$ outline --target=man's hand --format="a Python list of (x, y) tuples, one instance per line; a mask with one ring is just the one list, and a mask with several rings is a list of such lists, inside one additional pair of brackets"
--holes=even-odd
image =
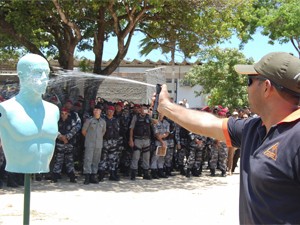
[[(171, 102), (170, 99), (170, 97), (168, 91), (166, 83), (165, 85), (164, 83), (161, 87), (161, 91), (159, 95), (158, 107), (157, 109), (160, 114), (161, 112), (161, 116), (163, 116), (163, 111), (161, 110), (167, 103)], [(156, 95), (156, 93), (154, 93), (152, 99), (151, 105), (152, 109), (155, 101)]]

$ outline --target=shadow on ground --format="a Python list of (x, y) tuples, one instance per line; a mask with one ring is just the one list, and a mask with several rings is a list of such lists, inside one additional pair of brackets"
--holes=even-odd
[[(200, 188), (200, 187), (205, 189), (214, 186), (223, 186), (227, 185), (227, 179), (230, 179), (230, 177), (221, 177), (220, 175), (216, 175), (216, 177), (211, 177), (208, 171), (204, 171), (201, 177), (192, 177), (188, 178), (184, 176), (178, 175), (170, 177), (166, 179), (144, 180), (140, 177), (137, 177), (135, 181), (131, 181), (129, 177), (125, 177), (121, 176), (121, 180), (118, 182), (114, 181), (110, 181), (106, 178), (104, 181), (96, 184), (83, 185), (84, 178), (82, 175), (78, 175), (77, 183), (70, 183), (67, 177), (63, 176), (57, 183), (52, 183), (48, 180), (36, 181), (32, 180), (31, 185), (31, 191), (36, 192), (47, 192), (52, 191), (59, 192), (84, 190), (87, 191), (118, 192), (153, 192), (161, 190), (176, 189), (192, 190)], [(14, 188), (3, 187), (0, 193), (19, 194), (24, 192), (24, 187)], [(234, 174), (231, 176), (238, 176), (238, 174)]]

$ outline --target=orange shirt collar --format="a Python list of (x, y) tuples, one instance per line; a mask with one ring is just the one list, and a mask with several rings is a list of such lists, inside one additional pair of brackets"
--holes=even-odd
[(292, 122), (299, 119), (300, 117), (300, 108), (297, 108), (299, 109), (295, 111), (282, 120), (283, 121), (278, 122), (278, 124)]

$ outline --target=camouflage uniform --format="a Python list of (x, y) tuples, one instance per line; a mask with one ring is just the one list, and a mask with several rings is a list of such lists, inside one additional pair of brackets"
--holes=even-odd
[(123, 146), (123, 150), (121, 151), (120, 162), (120, 169), (124, 174), (128, 176), (129, 174), (130, 164), (131, 162), (132, 150), (128, 143), (129, 141), (129, 128), (132, 117), (129, 111), (129, 109), (125, 108), (122, 113), (123, 114), (119, 117), (120, 129), (120, 137), (122, 138), (122, 142), (120, 146), (122, 145)]
[(105, 115), (106, 127), (106, 132), (104, 136), (103, 137), (103, 147), (102, 151), (101, 160), (99, 164), (99, 180), (102, 181), (104, 177), (105, 170), (108, 169), (110, 173), (110, 180), (115, 180), (115, 181), (119, 180), (119, 177), (117, 176), (117, 172), (120, 154), (120, 150), (119, 146), (120, 142), (120, 136), (119, 132), (120, 128), (119, 121), (118, 119), (114, 117), (110, 119), (106, 116)]
[(4, 157), (4, 153), (2, 148), (1, 139), (0, 140), (0, 188), (2, 188), (3, 184), (2, 180), (1, 179), (2, 175), (3, 175), (2, 173), (4, 172), (4, 168), (2, 168), (4, 163), (5, 158)]
[[(159, 156), (154, 152), (151, 159), (151, 174), (153, 178), (157, 178), (159, 177), (164, 178), (168, 177), (164, 175), (163, 169), (165, 160), (165, 156)], [(155, 124), (153, 124), (153, 131), (154, 135), (160, 135), (164, 134), (167, 136), (166, 137), (162, 139), (166, 144), (167, 148), (167, 139), (166, 139), (170, 132), (169, 130), (170, 126), (169, 122), (165, 119), (164, 118), (161, 122), (160, 120)], [(162, 144), (156, 137), (155, 142), (155, 150), (157, 146), (162, 146)]]
[(177, 159), (178, 169), (180, 170), (180, 174), (182, 175), (186, 175), (186, 173), (184, 169), (185, 165), (185, 162), (189, 148), (190, 142), (189, 131), (182, 127), (177, 124), (176, 126), (176, 130), (175, 137), (177, 145)]
[(169, 129), (169, 134), (166, 139), (167, 141), (167, 146), (168, 146), (165, 158), (165, 162), (164, 164), (167, 176), (172, 176), (172, 173), (171, 173), (173, 165), (173, 161), (175, 152), (175, 123), (169, 119), (167, 117), (166, 119), (169, 123), (170, 124)]
[(75, 142), (76, 135), (78, 132), (78, 122), (76, 117), (72, 117), (70, 114), (64, 122), (61, 118), (58, 122), (58, 130), (60, 134), (66, 136), (68, 143), (65, 143), (57, 138), (56, 142), (54, 159), (54, 163), (52, 171), (53, 173), (53, 181), (56, 182), (58, 177), (62, 170), (63, 164), (65, 162), (66, 171), (68, 175), (69, 175), (72, 182), (74, 182), (75, 177), (74, 170), (73, 150)]
[(1, 138), (0, 140), (0, 169), (1, 169), (4, 163), (5, 159), (3, 150), (1, 142)]
[(191, 139), (189, 148), (189, 152), (187, 162), (187, 171), (186, 176), (189, 177), (191, 172), (193, 176), (199, 176), (202, 172), (202, 164), (203, 150), (205, 146), (205, 138), (200, 135), (195, 135), (197, 134), (190, 133), (189, 135)]
[(228, 152), (227, 147), (225, 143), (217, 140), (215, 140), (213, 145), (212, 146), (212, 152), (210, 162), (210, 166), (211, 176), (215, 176), (215, 172), (218, 166), (222, 173), (222, 176), (226, 176), (227, 162)]

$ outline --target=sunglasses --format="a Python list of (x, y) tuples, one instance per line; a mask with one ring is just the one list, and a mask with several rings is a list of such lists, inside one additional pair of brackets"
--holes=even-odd
[(250, 75), (248, 76), (248, 80), (247, 84), (249, 88), (252, 84), (253, 82), (253, 80), (257, 79), (255, 80), (265, 81), (266, 79), (261, 77)]
[(279, 91), (283, 91), (289, 93), (291, 95), (295, 96), (300, 97), (300, 94), (293, 91), (278, 84), (274, 82), (269, 79), (264, 78), (260, 76), (254, 75), (249, 74), (248, 77), (248, 84), (247, 82), (248, 87), (250, 87), (255, 79), (258, 80), (262, 81), (269, 80), (272, 86), (273, 86)]

